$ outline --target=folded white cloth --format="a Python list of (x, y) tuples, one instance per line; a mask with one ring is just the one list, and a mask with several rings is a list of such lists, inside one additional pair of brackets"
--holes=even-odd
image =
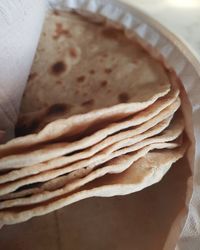
[(0, 130), (6, 130), (6, 135), (4, 139), (8, 139), (13, 136), (14, 126), (17, 118), (20, 102), (27, 79), (37, 46), (43, 22), (47, 6), (46, 0), (36, 0), (32, 1), (28, 0), (1, 0), (0, 3)]

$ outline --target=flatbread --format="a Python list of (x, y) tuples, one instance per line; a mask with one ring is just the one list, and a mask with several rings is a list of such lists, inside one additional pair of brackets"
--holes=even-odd
[[(112, 124), (111, 124), (104, 129), (98, 131), (90, 136), (84, 138), (78, 141), (79, 142), (75, 141), (71, 143), (66, 142), (60, 143), (54, 143), (45, 146), (41, 146), (41, 149), (21, 154), (14, 154), (4, 157), (0, 159), (0, 169), (4, 169), (19, 168), (36, 164), (42, 162), (64, 155), (71, 153), (75, 151), (80, 150), (93, 145), (99, 142), (104, 139), (108, 136), (121, 130), (129, 128), (133, 126), (139, 125), (159, 114), (161, 111), (169, 106), (169, 111), (176, 111), (180, 105), (180, 100), (177, 96), (179, 91), (172, 91), (165, 97), (164, 97), (148, 108), (142, 111), (130, 118), (124, 121)], [(55, 131), (51, 128), (52, 129), (48, 129), (48, 126), (52, 126), (53, 122), (46, 127), (46, 131), (50, 132), (51, 131), (53, 135)], [(45, 129), (42, 131), (45, 132)]]
[(29, 197), (23, 197), (19, 199), (4, 201), (0, 203), (0, 209), (8, 208), (11, 207), (29, 205), (47, 201), (65, 194), (67, 194), (94, 180), (103, 176), (110, 173), (121, 173), (127, 169), (136, 161), (141, 157), (145, 156), (150, 150), (157, 149), (163, 149), (165, 145), (167, 149), (168, 148), (173, 148), (178, 147), (178, 143), (154, 143), (156, 144), (149, 145), (134, 153), (131, 153), (127, 155), (123, 155), (116, 158), (108, 162), (104, 165), (100, 166), (89, 174), (83, 177), (71, 182), (67, 182), (60, 188), (56, 188), (55, 185), (52, 191), (52, 187), (44, 191), (41, 188), (41, 192), (34, 194)]
[[(35, 175), (18, 180), (14, 181), (10, 183), (2, 184), (0, 187), (0, 195), (4, 195), (10, 192), (12, 192), (25, 185), (39, 182), (43, 182), (71, 172), (80, 169), (87, 168), (93, 168), (110, 160), (119, 156), (136, 151), (144, 147), (152, 144), (172, 141), (179, 137), (183, 131), (184, 126), (182, 121), (178, 119), (173, 122), (168, 129), (161, 133), (161, 135), (156, 136), (140, 141), (142, 142), (135, 143), (138, 141), (137, 137), (130, 138), (117, 142), (96, 154), (96, 155), (88, 159), (77, 162), (73, 164), (67, 165), (59, 169), (54, 169), (50, 171), (46, 171)], [(151, 135), (153, 131), (149, 131), (149, 135)]]
[[(20, 147), (22, 148), (40, 143), (49, 141), (64, 135), (71, 135), (83, 131), (90, 126), (100, 122), (104, 122), (108, 120), (117, 120), (142, 110), (152, 104), (159, 98), (167, 94), (170, 89), (170, 83), (167, 72), (160, 62), (150, 56), (140, 45), (129, 40), (122, 31), (89, 22), (77, 15), (69, 13), (65, 13), (63, 17), (50, 14), (46, 21), (30, 76), (29, 81), (22, 100), (21, 111), (21, 119), (19, 119), (18, 129), (19, 133), (25, 131), (29, 134), (42, 128), (47, 124), (60, 118), (65, 118), (70, 117), (71, 126), (60, 121), (53, 124), (44, 132), (35, 135), (29, 135), (25, 138), (15, 139), (0, 147), (0, 156), (12, 150), (16, 151)], [(56, 30), (61, 28), (65, 30), (70, 28), (70, 37), (64, 35), (63, 32)], [(33, 112), (40, 113), (38, 119), (31, 122), (28, 117), (34, 117)], [(93, 49), (87, 44), (92, 42)], [(84, 32), (84, 39), (81, 38)], [(51, 132), (54, 126), (54, 133)], [(115, 40), (111, 35), (115, 35)]]
[[(174, 120), (167, 129), (160, 134), (151, 138), (145, 137), (149, 139), (144, 138), (150, 131), (145, 132), (142, 136), (144, 136), (142, 141), (136, 143), (137, 139), (136, 137), (130, 138), (128, 140), (124, 140), (114, 144), (107, 150), (114, 153), (115, 155), (115, 150), (120, 149), (118, 152), (124, 152), (123, 147), (127, 147), (131, 146), (132, 150), (137, 150), (140, 148), (156, 143), (168, 142), (174, 140), (180, 136), (183, 131), (184, 126), (183, 119), (179, 116), (174, 119)], [(82, 178), (87, 175), (92, 171), (94, 167), (85, 167), (87, 168), (80, 169), (76, 171), (74, 171), (66, 175), (59, 177), (53, 179), (44, 183), (40, 187), (36, 192), (40, 192), (42, 190), (55, 190), (55, 189), (63, 187), (65, 184), (70, 182), (79, 178)], [(101, 166), (96, 166), (101, 169)], [(127, 150), (127, 148), (125, 152), (126, 154)], [(117, 155), (119, 154), (116, 151)], [(110, 156), (109, 159), (111, 159)]]
[[(0, 168), (4, 174), (0, 177), (0, 195), (5, 196), (14, 191), (15, 199), (0, 202), (0, 223), (11, 224), (26, 220), (34, 216), (42, 215), (82, 199), (95, 196), (107, 197), (135, 192), (160, 180), (170, 167), (172, 163), (180, 158), (186, 150), (186, 146), (180, 147), (180, 141), (176, 139), (183, 133), (183, 123), (172, 123), (168, 129), (164, 130), (172, 117), (180, 105), (179, 93), (171, 83), (167, 72), (161, 63), (149, 55), (138, 43), (129, 41), (122, 31), (117, 29), (94, 24), (76, 15), (67, 13), (62, 15), (50, 15), (43, 34), (28, 85), (23, 98), (20, 118), (16, 130), (18, 136), (29, 135), (15, 139), (0, 147)], [(26, 188), (22, 193), (33, 191), (30, 197), (17, 198), (17, 188)], [(36, 188), (29, 189), (26, 185), (42, 183)], [(160, 149), (160, 152), (148, 153), (155, 149)], [(166, 120), (162, 122), (155, 119), (161, 117)], [(166, 153), (163, 159), (162, 151)], [(84, 33), (85, 39), (81, 39)], [(162, 134), (156, 135), (163, 130)]]
[(106, 175), (86, 185), (87, 189), (95, 188), (98, 187), (102, 189), (102, 197), (107, 197), (115, 195), (125, 195), (130, 193), (139, 191), (143, 189), (148, 186), (160, 181), (167, 172), (173, 163), (175, 162), (183, 156), (186, 150), (187, 146), (183, 144), (183, 146), (170, 150), (164, 149), (157, 151), (153, 151), (148, 153), (137, 161), (132, 164), (128, 169), (119, 174), (112, 174)]
[[(170, 126), (167, 130), (164, 131), (161, 135), (150, 138), (137, 143), (137, 138), (131, 138), (127, 140), (122, 141), (122, 145), (125, 145), (125, 147), (130, 146), (133, 151), (135, 151), (141, 148), (154, 143), (159, 143), (173, 140), (177, 138), (181, 133), (183, 130), (183, 120), (175, 120)], [(35, 192), (39, 192), (42, 190), (54, 190), (61, 187), (67, 183), (68, 183), (75, 179), (82, 178), (92, 171), (94, 167), (94, 163), (91, 168), (91, 166), (85, 168), (81, 168), (77, 171), (73, 171), (67, 175), (62, 176), (57, 178), (55, 178), (41, 185), (41, 187)], [(121, 142), (114, 144), (109, 148), (108, 149), (108, 153), (110, 150), (111, 154), (109, 157), (109, 160), (113, 158), (113, 154), (115, 156), (119, 156), (119, 152), (125, 153), (130, 151), (126, 149), (122, 149), (121, 148)], [(87, 166), (86, 165), (83, 160), (82, 164), (83, 166)], [(78, 167), (78, 165), (82, 165), (77, 163), (77, 165), (74, 164), (74, 166)], [(120, 150), (117, 152), (114, 151), (119, 148)], [(97, 165), (98, 168), (102, 168), (100, 167)], [(145, 134), (149, 133), (147, 132), (148, 133), (143, 133)]]
[[(67, 105), (64, 114), (66, 118), (76, 114), (86, 113), (101, 108), (111, 107), (120, 103), (131, 102), (143, 103), (152, 99), (158, 94), (169, 92), (170, 84), (168, 76), (160, 62), (153, 58), (138, 44), (128, 39), (123, 31), (100, 24), (100, 25), (87, 20), (76, 14), (63, 12), (59, 15), (49, 14), (46, 19), (34, 63), (32, 67), (32, 73), (23, 97), (21, 108), (21, 112), (25, 113), (40, 110), (55, 104), (62, 103)], [(48, 124), (52, 117), (45, 117)]]
[[(35, 216), (43, 215), (70, 204), (89, 197), (99, 196), (104, 197), (108, 197), (116, 195), (122, 195), (138, 191), (160, 180), (167, 171), (173, 162), (177, 160), (182, 157), (185, 151), (185, 145), (183, 148), (179, 148), (176, 150), (170, 150), (166, 156), (166, 149), (163, 152), (163, 149), (160, 156), (162, 160), (155, 162), (155, 155), (149, 159), (147, 164), (142, 166), (141, 171), (134, 171), (135, 178), (130, 179), (130, 178), (125, 179), (121, 177), (114, 178), (111, 182), (106, 183), (105, 181), (103, 186), (101, 181), (100, 183), (102, 184), (95, 187), (95, 182), (89, 185), (88, 189), (83, 186), (82, 190), (71, 194), (62, 196), (58, 199), (50, 201), (50, 202), (31, 207), (26, 207), (20, 211), (20, 206), (16, 211), (14, 207), (8, 211), (5, 210), (0, 212), (0, 219), (1, 223), (8, 224), (12, 224), (20, 222), (25, 221)], [(156, 144), (155, 148), (167, 148), (167, 143), (162, 144)], [(175, 145), (169, 143), (169, 148)], [(156, 165), (155, 169), (152, 171), (154, 164)], [(141, 167), (140, 162), (138, 165), (139, 169)], [(146, 177), (151, 176), (151, 180)], [(151, 167), (147, 166), (152, 163)], [(129, 169), (132, 171), (134, 167)], [(160, 167), (164, 167), (161, 170)], [(112, 186), (116, 184), (118, 186)], [(148, 154), (146, 152), (144, 155)], [(124, 173), (127, 174), (127, 172)], [(108, 185), (108, 187), (105, 186)]]
[(140, 250), (149, 250), (149, 246), (153, 246), (153, 249), (163, 249), (167, 237), (172, 224), (181, 211), (185, 204), (187, 185), (187, 180), (191, 174), (189, 168), (186, 157), (176, 162), (160, 182), (139, 192), (121, 196), (116, 196), (108, 198), (97, 197), (83, 200), (43, 216), (35, 217), (28, 221), (10, 226), (5, 226), (1, 229), (0, 240), (2, 249), (13, 249), (13, 242), (18, 242), (15, 245), (15, 250), (23, 250), (30, 249), (39, 250), (39, 248), (45, 250), (54, 250), (61, 246), (70, 249), (80, 250), (97, 249), (121, 249), (132, 250), (134, 248)]
[[(154, 249), (161, 249), (163, 248), (171, 226), (177, 216), (185, 205), (186, 183), (190, 174), (186, 156), (178, 165), (176, 164), (164, 180), (154, 187), (149, 188), (136, 194), (122, 197), (88, 199), (45, 216), (31, 220), (31, 221), (10, 227), (5, 227), (1, 232), (0, 241), (3, 249), (13, 249), (13, 242), (17, 242), (15, 247), (18, 249), (38, 248), (38, 241), (41, 249), (55, 249), (65, 245), (67, 248), (82, 249), (132, 249), (133, 245), (137, 249), (149, 249), (149, 245)], [(96, 196), (110, 196), (138, 191), (144, 187), (140, 183), (144, 180), (146, 185), (149, 185), (151, 176), (155, 173), (151, 167), (154, 162), (157, 167), (158, 159), (160, 160), (166, 150), (162, 149), (161, 155), (154, 151), (145, 155), (136, 168), (136, 162), (127, 170), (119, 174), (106, 175), (89, 183), (83, 187), (83, 192), (78, 194), (77, 200), (93, 196), (91, 189), (97, 188), (96, 192)], [(65, 115), (65, 113), (55, 113), (45, 117), (43, 122), (40, 116), (39, 124), (34, 122), (38, 115), (48, 114), (53, 109), (60, 107), (64, 107), (64, 112), (75, 111), (68, 104), (67, 97), (60, 106), (52, 104), (46, 108), (39, 109), (35, 113), (36, 117), (32, 117), (33, 113), (21, 114), (22, 121), (25, 120), (24, 128), (31, 129), (25, 133), (39, 130), (46, 124)], [(1, 156), (10, 155), (14, 153), (19, 153), (17, 148), (25, 149), (44, 142), (53, 143), (47, 136), (39, 139), (35, 135), (28, 138), (20, 138), (19, 144), (15, 143), (7, 145), (2, 152)], [(105, 120), (107, 124), (118, 120), (129, 115), (125, 110), (114, 113), (98, 116), (97, 123)], [(60, 136), (56, 137), (57, 140), (64, 142), (64, 135), (70, 135), (77, 132), (70, 128)], [(95, 125), (95, 121), (90, 117), (90, 122), (82, 120), (81, 132), (90, 124)], [(29, 101), (29, 108), (31, 101), (35, 102), (38, 97), (36, 91)], [(29, 89), (31, 89), (31, 82), (35, 76), (33, 70), (29, 82)], [(66, 35), (66, 28), (61, 33), (61, 38)], [(163, 163), (163, 170), (168, 168), (167, 162)], [(63, 185), (66, 180), (63, 175), (63, 184), (59, 178), (59, 183)], [(88, 99), (86, 103), (91, 106), (92, 102)], [(173, 155), (169, 157), (170, 161), (175, 154), (173, 148)], [(48, 241), (44, 240), (48, 232)], [(95, 98), (96, 89), (91, 99)], [(28, 124), (24, 118), (28, 116)], [(19, 127), (23, 128), (23, 122)], [(155, 158), (151, 155), (156, 153)], [(164, 160), (167, 160), (166, 153)], [(154, 181), (158, 178), (154, 177)], [(40, 71), (43, 71), (43, 66)], [(59, 133), (61, 134), (62, 127)]]
[[(121, 140), (141, 134), (144, 135), (143, 139), (145, 139), (145, 135), (144, 132), (155, 126), (158, 130), (158, 133), (168, 126), (173, 116), (169, 116), (169, 118), (163, 119), (166, 117), (162, 115), (166, 112), (161, 112), (159, 115), (151, 119), (145, 123), (137, 127), (131, 128), (108, 137), (95, 145), (84, 150), (79, 153), (72, 154), (71, 156), (65, 156), (56, 158), (46, 162), (11, 171), (5, 174), (0, 175), (0, 184), (5, 183), (9, 181), (13, 181), (20, 178), (28, 176), (32, 174), (37, 174), (44, 171), (49, 170), (53, 168), (57, 168), (70, 163), (87, 158), (91, 157), (100, 151), (112, 144)], [(150, 136), (154, 136), (153, 132)], [(150, 134), (148, 133), (147, 137)]]

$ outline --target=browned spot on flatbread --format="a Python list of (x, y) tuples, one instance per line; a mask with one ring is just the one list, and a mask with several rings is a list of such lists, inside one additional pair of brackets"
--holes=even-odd
[(111, 68), (105, 68), (105, 73), (109, 74), (113, 71), (112, 70)]
[(93, 99), (89, 99), (91, 100), (86, 101), (81, 104), (83, 106), (92, 106), (94, 104), (94, 100)]
[(100, 83), (102, 87), (104, 87), (109, 83), (105, 80), (104, 80)]
[(55, 104), (51, 106), (50, 106), (46, 112), (46, 116), (57, 115), (63, 114), (68, 112), (71, 108), (71, 105), (63, 103), (57, 103), (59, 104)]
[(92, 69), (88, 72), (91, 74), (95, 74), (95, 70), (93, 69)]
[(2, 139), (3, 141), (3, 137), (5, 136), (5, 131), (0, 130), (0, 143)]
[(72, 46), (69, 50), (69, 53), (72, 58), (77, 58), (78, 55), (76, 49), (73, 47)]
[(129, 100), (129, 95), (127, 93), (123, 92), (124, 93), (119, 94), (118, 98), (119, 102), (125, 103), (126, 102)]
[(133, 63), (137, 65), (140, 61), (139, 58), (134, 58), (132, 61)]
[(104, 37), (111, 39), (116, 39), (118, 36), (120, 32), (118, 32), (120, 31), (113, 28), (106, 28), (102, 30), (102, 33)]
[(28, 78), (28, 82), (29, 81), (35, 80), (34, 79), (37, 75), (37, 73), (35, 72), (32, 73), (31, 72)]
[(107, 53), (103, 53), (102, 56), (102, 57), (107, 58), (108, 56), (108, 54)]
[(69, 30), (63, 28), (63, 25), (60, 23), (56, 23), (56, 27), (55, 32), (53, 36), (53, 40), (54, 38), (55, 40), (59, 38), (59, 37), (63, 35), (69, 37), (71, 36), (71, 34)]
[(57, 86), (58, 85), (62, 85), (62, 81), (56, 81)]
[(40, 124), (40, 119), (35, 119), (31, 121), (27, 121), (25, 117), (25, 119), (22, 117), (18, 122), (15, 128), (15, 133), (16, 137), (22, 136), (33, 133), (34, 132), (37, 130)]
[(60, 61), (56, 62), (56, 63), (52, 65), (51, 69), (51, 73), (53, 73), (55, 75), (59, 75), (66, 71), (67, 67), (67, 66), (64, 62)]
[(27, 96), (27, 92), (25, 91), (23, 94), (22, 99), (26, 96)]
[(59, 12), (56, 10), (55, 11), (54, 9), (53, 14), (57, 16), (59, 15)]
[(78, 77), (77, 78), (78, 83), (79, 82), (83, 82), (85, 80), (85, 76), (80, 76)]

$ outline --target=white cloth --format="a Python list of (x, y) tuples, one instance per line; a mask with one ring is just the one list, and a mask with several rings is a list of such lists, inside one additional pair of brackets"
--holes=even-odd
[(36, 0), (32, 1), (28, 0), (1, 0), (0, 3), (0, 130), (6, 130), (6, 139), (11, 138), (13, 135), (14, 127), (17, 117), (20, 102), (30, 69), (34, 56), (42, 26), (43, 21), (45, 14), (46, 5), (46, 0)]

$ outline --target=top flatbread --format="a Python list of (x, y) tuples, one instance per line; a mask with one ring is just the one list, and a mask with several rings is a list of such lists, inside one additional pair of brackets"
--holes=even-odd
[[(46, 124), (59, 118), (67, 118), (75, 115), (85, 113), (75, 118), (79, 125), (74, 120), (70, 120), (71, 124), (76, 124), (76, 128), (73, 131), (70, 125), (66, 132), (66, 127), (61, 123), (52, 124), (48, 134), (38, 136), (28, 137), (24, 140), (16, 140), (0, 147), (0, 154), (4, 151), (16, 148), (29, 146), (38, 143), (51, 140), (50, 134), (54, 134), (53, 139), (67, 133), (70, 134), (78, 133), (84, 130), (92, 124), (110, 120), (114, 121), (144, 109), (169, 92), (170, 88), (170, 82), (167, 73), (161, 63), (152, 57), (138, 44), (128, 39), (122, 31), (102, 25), (98, 25), (88, 21), (77, 15), (70, 13), (66, 13), (63, 15), (55, 15), (51, 14), (47, 17), (27, 87), (24, 94), (21, 107), (21, 114), (17, 128), (18, 135), (29, 134), (41, 130)], [(36, 114), (31, 112), (36, 112), (37, 119), (32, 122), (32, 118)], [(53, 131), (56, 127), (57, 133)]]
[(110, 107), (119, 103), (142, 102), (150, 100), (158, 94), (167, 92), (170, 87), (169, 79), (165, 70), (161, 63), (154, 59), (138, 44), (128, 39), (122, 31), (102, 25), (98, 25), (86, 20), (80, 16), (72, 13), (62, 13), (58, 15), (49, 14), (46, 20), (40, 42), (32, 69), (32, 73), (22, 101), (21, 112), (26, 113), (42, 109), (58, 103), (64, 103), (68, 105), (64, 111), (67, 117), (76, 114), (85, 113), (97, 109)]

